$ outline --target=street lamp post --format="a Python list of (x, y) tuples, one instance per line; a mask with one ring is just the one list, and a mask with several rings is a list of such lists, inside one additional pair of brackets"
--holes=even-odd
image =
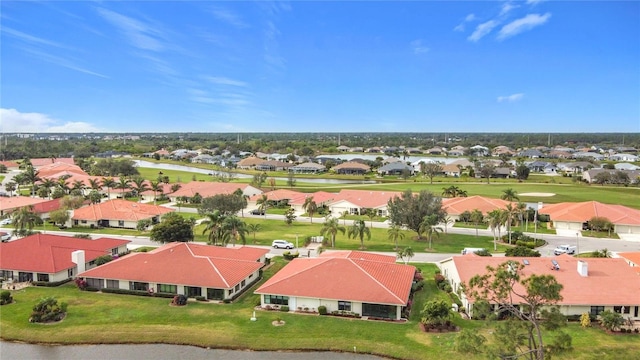
[(576, 232), (577, 247), (576, 250), (577, 255), (581, 254), (580, 253), (579, 246), (579, 232)]
[(298, 247), (298, 235), (296, 232), (296, 250)]

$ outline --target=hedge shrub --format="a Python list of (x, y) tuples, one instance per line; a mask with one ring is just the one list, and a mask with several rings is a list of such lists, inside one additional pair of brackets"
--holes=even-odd
[(318, 310), (319, 315), (325, 315), (327, 314), (327, 310), (326, 306), (320, 306), (319, 305)]
[(72, 280), (71, 278), (68, 278), (63, 280), (55, 282), (35, 281), (32, 282), (33, 287), (34, 286), (51, 287), (56, 287), (66, 283)]

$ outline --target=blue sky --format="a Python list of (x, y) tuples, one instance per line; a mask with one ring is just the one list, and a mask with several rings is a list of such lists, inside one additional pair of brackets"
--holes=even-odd
[(640, 1), (529, 1), (393, 1), (280, 2), (146, 1), (84, 1), (1, 1), (1, 61), (0, 130), (6, 132), (255, 132), (640, 132)]

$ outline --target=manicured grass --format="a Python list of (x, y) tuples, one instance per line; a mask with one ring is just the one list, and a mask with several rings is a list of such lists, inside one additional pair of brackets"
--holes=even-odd
[(612, 233), (607, 232), (599, 231), (601, 232), (586, 230), (585, 231), (581, 231), (582, 236), (600, 238), (620, 239), (617, 233), (611, 232)]
[[(257, 223), (261, 225), (261, 230), (255, 234), (255, 242), (253, 232), (246, 235), (247, 244), (256, 244), (269, 246), (274, 239), (281, 239), (289, 241), (295, 244), (297, 234), (299, 247), (304, 246), (305, 238), (311, 236), (319, 236), (324, 219), (315, 219), (313, 224), (305, 222), (294, 222), (291, 226), (287, 226), (283, 220), (268, 220), (261, 218), (245, 218), (242, 220), (249, 224)], [(493, 243), (491, 237), (448, 233), (448, 234), (441, 233), (439, 238), (433, 237), (433, 248), (428, 250), (428, 241), (424, 239), (417, 241), (415, 232), (404, 230), (405, 238), (397, 240), (399, 248), (410, 247), (416, 252), (459, 253), (464, 247), (484, 247), (493, 250)], [(367, 251), (378, 251), (391, 252), (395, 251), (393, 242), (389, 240), (386, 228), (370, 228), (371, 239), (367, 240), (365, 236), (364, 244)], [(338, 234), (336, 238), (336, 248), (343, 249), (355, 250), (360, 248), (360, 240), (347, 238), (348, 226), (347, 224), (345, 234)], [(202, 235), (205, 225), (198, 225), (194, 230), (197, 241), (205, 242), (208, 235)], [(498, 251), (504, 252), (507, 247), (499, 243)]]
[[(186, 183), (192, 181), (214, 181), (214, 178), (210, 175), (204, 174), (185, 171), (174, 170), (170, 170), (151, 168), (138, 167), (137, 169), (141, 177), (150, 180), (157, 180), (160, 170), (163, 174), (159, 176), (168, 176), (171, 183), (175, 183), (179, 182)], [(191, 166), (191, 164), (180, 164), (182, 165)]]
[[(155, 343), (186, 344), (216, 348), (264, 350), (327, 350), (351, 352), (355, 345), (360, 353), (371, 353), (401, 359), (416, 359), (465, 358), (471, 360), (485, 358), (479, 355), (456, 353), (453, 347), (457, 333), (424, 333), (419, 330), (420, 311), (425, 301), (440, 299), (451, 302), (447, 294), (437, 290), (433, 278), (435, 264), (418, 264), (425, 278), (425, 288), (413, 298), (413, 310), (408, 323), (403, 324), (277, 312), (257, 311), (255, 323), (249, 320), (260, 296), (253, 294), (251, 289), (232, 304), (191, 302), (185, 307), (169, 307), (170, 299), (78, 291), (72, 283), (56, 288), (30, 288), (12, 292), (16, 303), (0, 307), (0, 332), (2, 340), (63, 344), (86, 343)], [(560, 358), (583, 359), (631, 359), (640, 352), (640, 343), (637, 335), (609, 335), (596, 328), (583, 329), (573, 322), (566, 329), (573, 338), (574, 350)], [(69, 305), (67, 317), (60, 323), (45, 325), (28, 323), (32, 307), (41, 297), (52, 296)], [(492, 330), (490, 322), (466, 321), (457, 317), (453, 321), (460, 327), (474, 329), (486, 335)], [(285, 265), (283, 259), (276, 259), (271, 267), (265, 270), (265, 280)], [(283, 327), (273, 327), (270, 323), (279, 317), (287, 323)]]

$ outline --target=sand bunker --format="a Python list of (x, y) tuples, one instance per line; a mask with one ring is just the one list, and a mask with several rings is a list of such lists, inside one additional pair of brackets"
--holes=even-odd
[(531, 192), (529, 193), (521, 193), (517, 195), (523, 196), (540, 197), (549, 197), (557, 195), (554, 193), (536, 192)]

